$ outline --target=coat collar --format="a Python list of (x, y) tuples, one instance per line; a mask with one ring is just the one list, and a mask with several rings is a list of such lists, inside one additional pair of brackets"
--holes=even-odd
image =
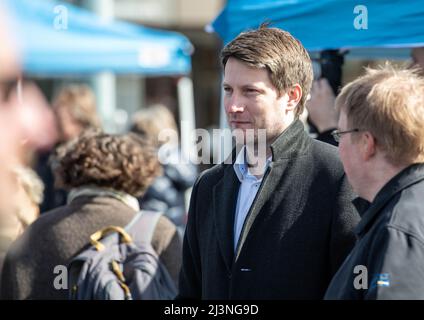
[(295, 120), (294, 122), (281, 133), (271, 145), (272, 157), (273, 162), (282, 159), (288, 159), (295, 158), (305, 153), (310, 142), (310, 138), (305, 131), (303, 123), (299, 120)]
[[(305, 154), (309, 146), (311, 139), (305, 130), (303, 123), (297, 119), (292, 122), (275, 140), (270, 146), (272, 154), (272, 162), (278, 161), (282, 159), (288, 159), (295, 158), (303, 154)], [(244, 145), (237, 145), (232, 151), (228, 158), (222, 163), (227, 164), (235, 164), (237, 157), (244, 148)]]
[(395, 196), (403, 190), (420, 181), (424, 180), (424, 164), (413, 164), (403, 170), (386, 183), (376, 196), (372, 203), (366, 203), (366, 200), (359, 198), (354, 200), (354, 204), (361, 216), (361, 220), (355, 229), (355, 233), (360, 237), (370, 228), (377, 217), (382, 211), (381, 209)]
[(102, 188), (94, 186), (83, 186), (81, 187), (75, 188), (71, 190), (68, 196), (67, 203), (69, 204), (77, 198), (84, 196), (95, 197), (97, 196), (102, 197), (109, 197), (117, 199), (131, 208), (136, 211), (140, 211), (138, 200), (134, 197), (124, 192), (123, 192), (108, 188)]

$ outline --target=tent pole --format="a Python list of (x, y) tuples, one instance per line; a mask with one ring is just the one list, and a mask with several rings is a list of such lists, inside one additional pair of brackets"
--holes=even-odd
[[(114, 121), (116, 108), (116, 77), (114, 73), (110, 72), (103, 72), (94, 76), (92, 79), (93, 86), (97, 100), (98, 112), (101, 119), (104, 131), (108, 133), (116, 133), (117, 128)], [(114, 0), (104, 0), (100, 1), (94, 0), (84, 0), (84, 6), (96, 13), (105, 20), (114, 20)]]
[[(191, 161), (193, 155), (195, 150), (195, 142), (193, 139), (194, 131), (196, 127), (195, 124), (195, 116), (194, 101), (193, 86), (192, 79), (188, 77), (183, 77), (179, 79), (177, 84), (179, 112), (181, 124), (181, 135), (180, 140), (181, 150), (182, 154), (186, 157), (185, 161)], [(186, 212), (189, 205), (192, 187), (185, 191), (184, 197), (185, 201)]]
[(104, 72), (96, 75), (92, 77), (93, 86), (97, 101), (97, 110), (102, 122), (103, 130), (108, 133), (117, 133), (116, 130), (117, 129), (115, 124), (114, 119), (116, 108), (116, 77), (113, 73), (109, 72)]
[(194, 151), (195, 144), (192, 138), (192, 134), (195, 129), (195, 112), (194, 107), (193, 84), (191, 78), (187, 77), (183, 77), (178, 80), (177, 88), (178, 92), (179, 112), (181, 123), (181, 136), (180, 140), (182, 154), (190, 160), (190, 156)]

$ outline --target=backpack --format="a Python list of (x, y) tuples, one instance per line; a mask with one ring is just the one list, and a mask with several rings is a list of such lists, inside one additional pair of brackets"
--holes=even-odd
[(74, 300), (171, 300), (177, 295), (177, 290), (174, 282), (152, 246), (151, 242), (156, 225), (161, 215), (159, 212), (141, 210), (124, 229), (116, 226), (111, 226), (98, 231), (90, 236), (91, 246), (72, 259), (68, 267), (69, 299)]

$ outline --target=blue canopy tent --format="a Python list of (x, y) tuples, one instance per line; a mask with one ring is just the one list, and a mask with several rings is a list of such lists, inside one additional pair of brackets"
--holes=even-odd
[[(221, 38), (225, 44), (232, 40), (241, 32), (259, 27), (263, 22), (270, 22), (272, 26), (286, 30), (295, 36), (315, 58), (319, 51), (336, 49), (349, 50), (346, 59), (359, 58), (380, 58), (405, 59), (409, 57), (410, 47), (424, 46), (424, 0), (403, 1), (399, 0), (366, 0), (362, 1), (352, 0), (228, 0), (222, 11), (207, 28), (208, 31), (215, 31)], [(221, 105), (220, 127), (226, 127), (225, 114)]]
[(258, 0), (228, 0), (226, 6), (212, 24), (213, 29), (227, 43), (241, 32), (258, 26), (265, 21), (271, 22), (273, 26), (281, 28), (288, 31), (298, 38), (309, 51), (319, 51), (327, 49), (382, 48), (399, 48), (419, 46), (424, 46), (424, 0), (405, 1), (399, 0), (388, 0), (384, 1), (372, 0), (357, 1), (353, 0)]
[(105, 21), (95, 14), (91, 12), (72, 5), (50, 0), (6, 0), (10, 12), (14, 18), (23, 57), (23, 70), (29, 74), (57, 75), (72, 74), (84, 74), (102, 71), (111, 71), (115, 73), (136, 73), (146, 75), (160, 75), (189, 74), (191, 70), (191, 60), (192, 46), (188, 39), (182, 35), (174, 32), (156, 30), (124, 22), (113, 21)]
[[(12, 29), (20, 47), (23, 72), (27, 75), (38, 77), (90, 76), (105, 72), (116, 74), (136, 74), (143, 77), (175, 75), (181, 76), (178, 81), (179, 118), (187, 123), (181, 130), (181, 142), (183, 151), (192, 149), (189, 135), (195, 126), (192, 82), (189, 76), (191, 72), (191, 57), (193, 47), (189, 40), (180, 33), (158, 30), (112, 19), (106, 20), (92, 12), (65, 2), (50, 0), (5, 0), (6, 8), (14, 23)], [(115, 82), (109, 81), (98, 96), (100, 113), (103, 118), (106, 130), (112, 130), (115, 119), (114, 112), (116, 111)]]

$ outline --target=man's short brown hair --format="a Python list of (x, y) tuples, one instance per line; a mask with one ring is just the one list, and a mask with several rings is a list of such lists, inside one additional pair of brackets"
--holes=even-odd
[(241, 61), (254, 68), (264, 68), (268, 71), (271, 82), (279, 92), (281, 94), (294, 85), (299, 84), (302, 89), (302, 96), (295, 112), (296, 117), (299, 117), (303, 112), (306, 100), (311, 88), (313, 78), (313, 74), (311, 60), (308, 53), (299, 40), (295, 39), (290, 33), (277, 28), (268, 28), (267, 24), (262, 24), (258, 29), (242, 33), (224, 47), (221, 53), (222, 64), (224, 68), (229, 58), (232, 57)]
[[(373, 135), (379, 148), (385, 152), (386, 158), (393, 164), (409, 165), (413, 163), (424, 162), (424, 78), (419, 75), (417, 69), (397, 69), (388, 63), (377, 69), (367, 69), (366, 74), (350, 83), (343, 88), (336, 100), (336, 108), (346, 113), (350, 129), (356, 128), (368, 131)], [(352, 135), (350, 139), (355, 139), (356, 135)]]
[(87, 185), (93, 185), (99, 187), (109, 188), (125, 192), (134, 196), (141, 196), (155, 177), (162, 171), (154, 148), (149, 140), (140, 138), (134, 134), (118, 135), (113, 135), (102, 133), (91, 133), (84, 134), (74, 141), (63, 146), (57, 153), (57, 157), (54, 162), (54, 172), (59, 186), (69, 189)]

